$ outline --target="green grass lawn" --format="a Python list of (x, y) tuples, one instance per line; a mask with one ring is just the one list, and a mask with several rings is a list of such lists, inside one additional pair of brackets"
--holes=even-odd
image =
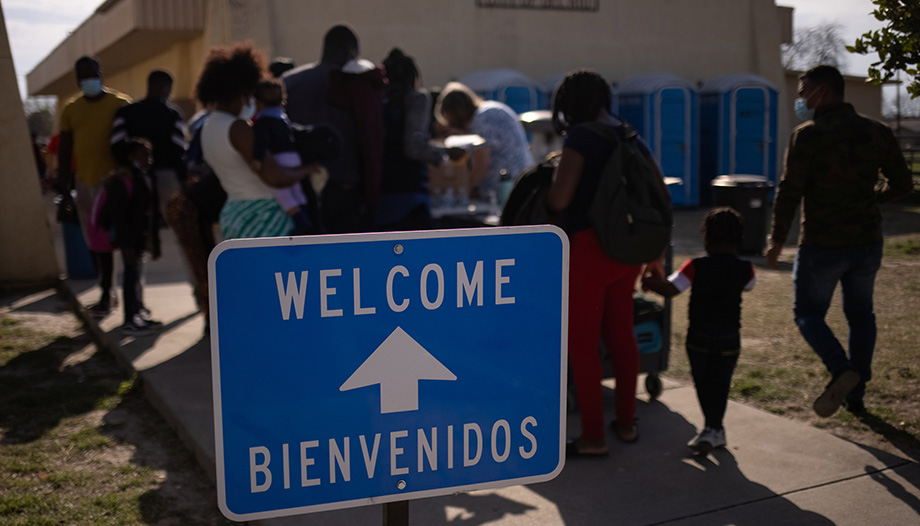
[[(197, 466), (162, 420), (146, 403), (136, 378), (127, 376), (108, 353), (97, 351), (75, 322), (67, 334), (26, 325), (13, 317), (0, 316), (0, 475), (0, 525), (9, 526), (175, 524), (229, 524), (218, 513), (212, 487), (197, 470), (197, 481), (169, 483), (179, 469), (198, 470)], [(174, 496), (188, 493), (190, 505), (180, 505)]]

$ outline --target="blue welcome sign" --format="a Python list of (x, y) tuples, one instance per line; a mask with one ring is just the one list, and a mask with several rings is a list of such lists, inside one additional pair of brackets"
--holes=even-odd
[(568, 260), (568, 239), (556, 226), (533, 226), (458, 230), (233, 240), (219, 244), (209, 260), (212, 360), (217, 478), (220, 510), (229, 518), (242, 521), (435, 496), (470, 490), (540, 482), (554, 478), (564, 466)]

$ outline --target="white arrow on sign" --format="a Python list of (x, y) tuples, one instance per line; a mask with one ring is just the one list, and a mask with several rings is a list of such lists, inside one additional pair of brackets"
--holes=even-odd
[(456, 380), (456, 376), (402, 329), (398, 326), (341, 386), (340, 392), (380, 384), (381, 414), (418, 410), (418, 380)]

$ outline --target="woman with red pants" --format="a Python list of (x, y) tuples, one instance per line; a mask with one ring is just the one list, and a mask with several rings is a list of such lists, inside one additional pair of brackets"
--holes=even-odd
[(602, 173), (614, 146), (609, 140), (581, 124), (597, 122), (615, 129), (621, 122), (610, 114), (610, 85), (597, 72), (581, 70), (569, 74), (554, 93), (553, 122), (557, 131), (565, 135), (563, 151), (547, 197), (548, 209), (566, 214), (570, 242), (570, 269), (568, 350), (582, 422), (582, 435), (567, 445), (567, 456), (606, 456), (609, 452), (604, 433), (602, 398), (602, 363), (598, 352), (599, 337), (603, 337), (614, 367), (616, 383), (616, 420), (611, 426), (622, 442), (635, 442), (639, 436), (634, 420), (636, 405), (635, 396), (639, 364), (639, 354), (633, 330), (633, 291), (642, 267), (620, 263), (605, 254), (589, 221), (588, 211)]

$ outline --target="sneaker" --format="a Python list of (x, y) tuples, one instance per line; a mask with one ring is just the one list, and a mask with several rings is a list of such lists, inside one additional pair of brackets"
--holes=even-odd
[(705, 427), (687, 443), (687, 447), (702, 455), (707, 454), (714, 449), (727, 447), (726, 437), (724, 429), (715, 430), (709, 427)]
[(835, 376), (827, 386), (825, 390), (815, 401), (813, 405), (814, 412), (822, 417), (830, 417), (837, 411), (852, 389), (856, 387), (860, 380), (859, 374), (854, 369), (846, 369)]
[(138, 311), (137, 315), (147, 324), (154, 327), (160, 327), (164, 324), (159, 321), (153, 319), (151, 314), (149, 310), (142, 306)]
[(131, 321), (124, 324), (121, 329), (122, 333), (126, 335), (141, 336), (150, 334), (156, 331), (158, 328), (146, 322), (138, 315), (134, 315)]
[[(714, 448), (715, 436), (716, 431), (709, 427), (705, 427), (687, 443), (687, 447), (699, 454), (704, 455), (708, 453)], [(723, 435), (723, 446), (724, 444), (724, 433)]]

